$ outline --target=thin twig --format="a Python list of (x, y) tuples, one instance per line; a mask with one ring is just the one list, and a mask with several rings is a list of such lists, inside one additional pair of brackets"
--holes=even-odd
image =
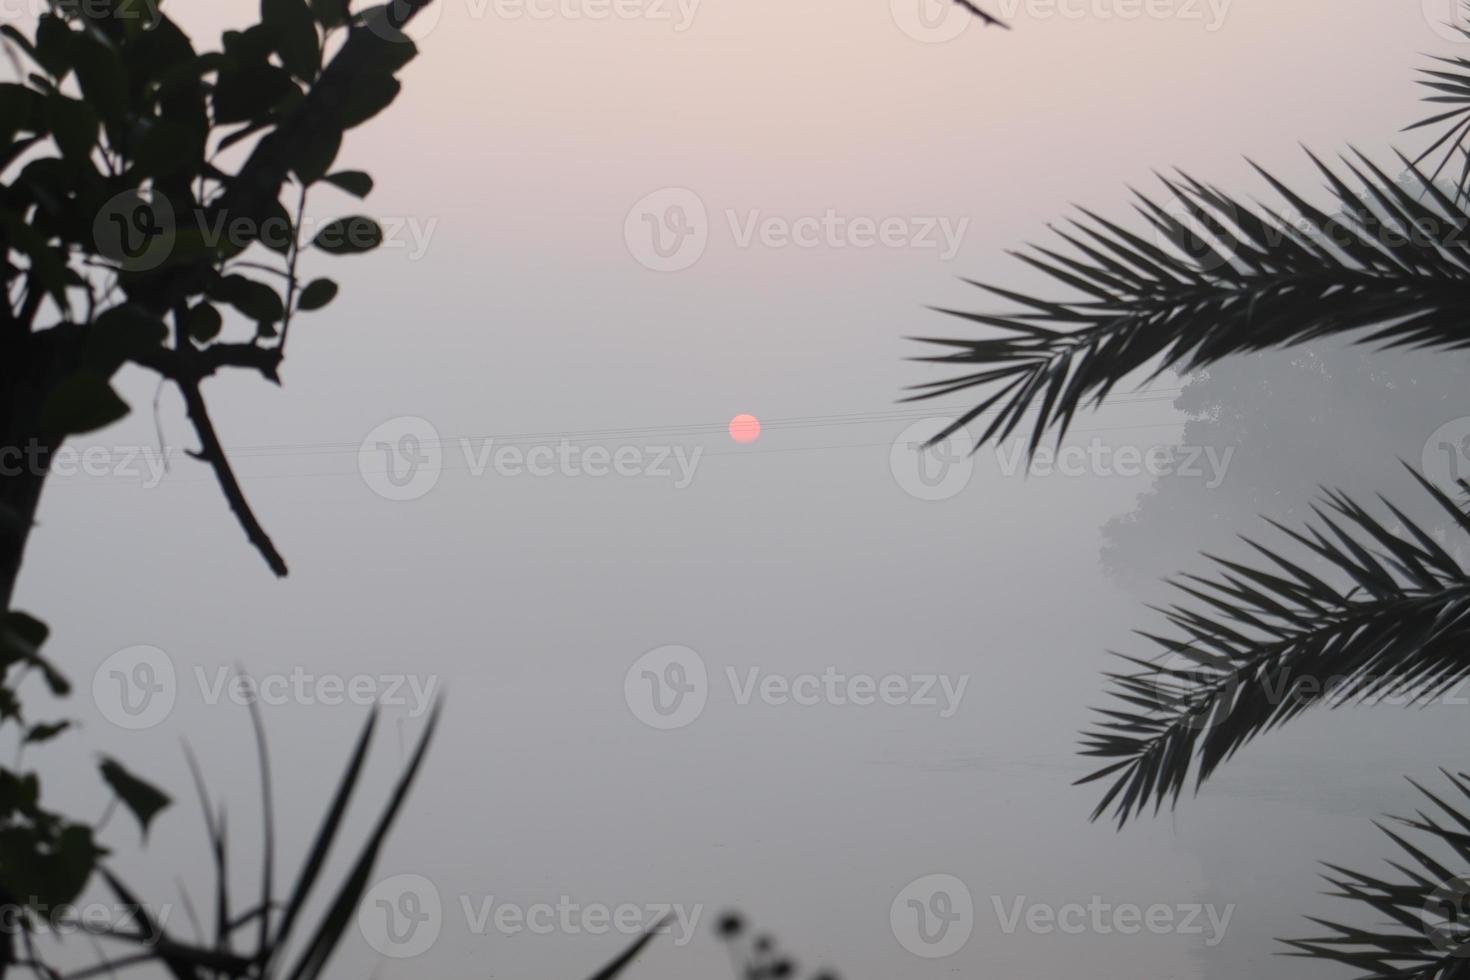
[(287, 565), (247, 502), (211, 421), (197, 381), (181, 378), (177, 382), (184, 397), (187, 414), (201, 442), (201, 449), (191, 455), (211, 465), (225, 497), (250, 542), (260, 553), (273, 573), (284, 578), (288, 573)]
[(291, 322), (297, 286), (296, 268), (300, 252), (300, 230), (303, 217), (307, 191), (304, 183), (300, 191), (293, 230), (293, 240), (288, 259), (288, 279), (281, 337), (276, 347), (283, 355)]
[(187, 336), (186, 327), (187, 312), (181, 304), (174, 312), (176, 365), (174, 379), (184, 397), (187, 414), (200, 440), (201, 449), (192, 456), (210, 464), (225, 497), (250, 542), (260, 553), (274, 574), (284, 578), (288, 573), (287, 565), (247, 502), (215, 430), (200, 389), (196, 362), (200, 353), (194, 350)]

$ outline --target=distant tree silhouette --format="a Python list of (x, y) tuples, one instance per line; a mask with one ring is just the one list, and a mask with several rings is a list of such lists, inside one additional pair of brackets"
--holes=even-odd
[[(1179, 443), (1233, 451), (1227, 476), (1219, 487), (1209, 488), (1201, 481), (1162, 476), (1140, 495), (1135, 509), (1108, 522), (1103, 529), (1102, 562), (1109, 575), (1136, 589), (1165, 572), (1185, 565), (1198, 550), (1219, 554), (1240, 550), (1237, 534), (1258, 524), (1262, 516), (1291, 524), (1310, 519), (1310, 502), (1323, 486), (1334, 486), (1356, 497), (1372, 491), (1397, 470), (1398, 457), (1418, 463), (1426, 439), (1446, 421), (1470, 414), (1470, 399), (1457, 384), (1464, 369), (1456, 358), (1424, 353), (1387, 356), (1364, 347), (1325, 342), (1225, 359), (1185, 379), (1173, 406), (1187, 417)], [(1430, 499), (1405, 501), (1405, 511), (1451, 550), (1460, 542), (1443, 513)]]

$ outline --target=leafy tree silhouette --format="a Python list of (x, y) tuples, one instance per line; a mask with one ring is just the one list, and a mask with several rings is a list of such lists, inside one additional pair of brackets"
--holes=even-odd
[[(1186, 417), (1179, 444), (1232, 453), (1227, 477), (1213, 489), (1200, 480), (1161, 475), (1139, 496), (1135, 509), (1112, 520), (1103, 528), (1102, 566), (1123, 585), (1154, 599), (1153, 578), (1186, 564), (1197, 550), (1231, 557), (1246, 550), (1236, 535), (1263, 516), (1291, 524), (1310, 518), (1310, 502), (1321, 486), (1334, 486), (1356, 497), (1372, 491), (1398, 472), (1396, 458), (1419, 461), (1427, 438), (1448, 421), (1470, 414), (1470, 401), (1459, 392), (1459, 361), (1427, 352), (1381, 353), (1356, 345), (1322, 343), (1229, 358), (1185, 379), (1173, 406)], [(1405, 511), (1453, 552), (1460, 542), (1433, 501), (1416, 497), (1402, 503)]]
[[(345, 132), (385, 110), (401, 89), (395, 75), (417, 52), (403, 29), (424, 3), (412, 0), (351, 15), (344, 0), (262, 0), (259, 22), (223, 36), (221, 50), (201, 51), (152, 0), (66, 0), (39, 14), (27, 35), (13, 23), (0, 27), (0, 42), (18, 80), (0, 85), (0, 274), (6, 301), (0, 311), (0, 374), (7, 396), (0, 406), (0, 444), (10, 465), (0, 488), (0, 723), (14, 725), (22, 745), (40, 744), (62, 733), (67, 724), (30, 722), (17, 689), (28, 672), (39, 673), (55, 696), (69, 693), (64, 675), (40, 652), (48, 634), (45, 625), (12, 607), (14, 586), (52, 456), (66, 438), (104, 427), (129, 412), (109, 381), (124, 364), (140, 366), (179, 388), (200, 446), (196, 455), (210, 465), (245, 535), (278, 576), (287, 564), (253, 514), (222, 450), (201, 387), (220, 371), (248, 371), (277, 384), (293, 319), (330, 303), (338, 289), (332, 280), (301, 275), (308, 254), (347, 255), (370, 250), (383, 240), (377, 223), (359, 214), (338, 218), (305, 242), (300, 227), (307, 192), (322, 182), (363, 198), (373, 186), (366, 172), (332, 169)], [(265, 812), (260, 901), (233, 916), (226, 885), (224, 820), (199, 786), (218, 879), (215, 939), (190, 945), (170, 935), (108, 865), (94, 828), (43, 808), (38, 773), (0, 768), (0, 891), (7, 927), (0, 939), (0, 977), (19, 964), (52, 978), (32, 939), (37, 919), (72, 901), (97, 873), (118, 900), (143, 914), (137, 929), (100, 931), (135, 950), (80, 975), (156, 960), (174, 977), (274, 977), (289, 968), (282, 956), (333, 843), (366, 752), (371, 718), (290, 894), (274, 894), (273, 816), (264, 731), (256, 719)], [(318, 976), (350, 920), (377, 853), (419, 768), (435, 726), (431, 723), (352, 868), (290, 969), (293, 978)], [(171, 801), (167, 795), (107, 758), (100, 775), (144, 829)], [(220, 153), (238, 144), (249, 152), (234, 173), (226, 170)], [(255, 935), (254, 951), (238, 953), (237, 932)]]

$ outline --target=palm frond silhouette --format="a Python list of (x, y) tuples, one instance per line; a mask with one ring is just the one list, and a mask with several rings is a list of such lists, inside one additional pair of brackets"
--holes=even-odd
[[(1249, 542), (1270, 564), (1265, 570), (1217, 558), (1217, 577), (1184, 576), (1174, 584), (1197, 603), (1163, 610), (1173, 632), (1142, 634), (1160, 649), (1157, 659), (1123, 657), (1136, 670), (1111, 676), (1112, 693), (1120, 704), (1101, 711), (1102, 719), (1085, 735), (1083, 752), (1107, 763), (1082, 783), (1111, 778), (1112, 785), (1094, 812), (1095, 819), (1112, 807), (1120, 824), (1147, 807), (1177, 799), (1192, 778), (1197, 787), (1248, 741), (1320, 703), (1335, 707), (1390, 697), (1409, 703), (1427, 703), (1470, 677), (1470, 575), (1443, 546), (1391, 504), (1383, 504), (1398, 527), (1392, 528), (1347, 497), (1330, 491), (1318, 513), (1320, 525), (1302, 531), (1276, 526), (1325, 568), (1314, 573), (1277, 550)], [(1423, 484), (1468, 535), (1470, 516), (1439, 489)]]
[[(1338, 962), (1358, 969), (1361, 976), (1383, 980), (1448, 980), (1470, 976), (1470, 878), (1463, 871), (1470, 866), (1470, 774), (1442, 773), (1456, 792), (1446, 800), (1416, 783), (1412, 783), (1433, 807), (1410, 818), (1392, 818), (1403, 834), (1381, 826), (1382, 831), (1405, 853), (1405, 863), (1390, 862), (1399, 875), (1396, 879), (1382, 878), (1330, 865), (1324, 879), (1337, 890), (1333, 894), (1385, 916), (1392, 924), (1373, 931), (1317, 919), (1312, 920), (1333, 934), (1313, 939), (1286, 940), (1294, 955)], [(1431, 853), (1432, 849), (1455, 862), (1458, 872)]]
[(1389, 346), (1459, 348), (1470, 346), (1470, 235), (1470, 213), (1400, 155), (1422, 193), (1416, 197), (1360, 153), (1344, 165), (1366, 188), (1355, 192), (1332, 169), (1313, 157), (1342, 206), (1343, 216), (1328, 215), (1265, 171), (1259, 171), (1302, 218), (1296, 223), (1265, 207), (1254, 207), (1185, 175), (1160, 179), (1173, 198), (1169, 208), (1140, 193), (1138, 209), (1151, 225), (1154, 242), (1088, 210), (1070, 229), (1054, 229), (1074, 254), (1043, 247), (1014, 254), (1080, 296), (1053, 300), (974, 283), (1022, 308), (1010, 313), (939, 311), (1004, 331), (1012, 336), (978, 339), (918, 338), (950, 352), (918, 359), (964, 367), (965, 373), (916, 386), (915, 401), (980, 387), (988, 396), (935, 437), (942, 438), (998, 405), (980, 441), (1003, 440), (1032, 413), (1030, 446), (1037, 448), (1049, 432), (1060, 438), (1079, 409), (1100, 404), (1116, 386), (1141, 369), (1190, 371), (1235, 354), (1309, 342), (1325, 336), (1360, 332), (1361, 341)]
[[(1415, 160), (1398, 153), (1399, 179), (1356, 149), (1330, 165), (1308, 151), (1333, 202), (1317, 205), (1260, 166), (1255, 168), (1280, 201), (1252, 204), (1184, 173), (1160, 177), (1165, 196), (1136, 193), (1139, 231), (1089, 211), (1054, 231), (1061, 243), (1012, 253), (1059, 287), (1055, 298), (973, 282), (1012, 306), (1008, 311), (938, 310), (995, 331), (979, 338), (916, 338), (943, 351), (918, 357), (953, 373), (911, 388), (910, 402), (974, 391), (971, 406), (932, 437), (936, 441), (981, 419), (980, 447), (1026, 431), (1031, 454), (1050, 437), (1060, 442), (1079, 412), (1098, 405), (1129, 379), (1200, 369), (1233, 355), (1279, 349), (1332, 337), (1383, 348), (1465, 349), (1470, 336), (1470, 58), (1439, 58), (1423, 74), (1434, 113), (1409, 128), (1438, 134)], [(1105, 786), (1092, 818), (1110, 814), (1121, 826), (1145, 810), (1176, 805), (1187, 786), (1198, 787), (1245, 744), (1316, 705), (1338, 706), (1396, 698), (1413, 705), (1432, 701), (1470, 677), (1470, 573), (1438, 538), (1385, 499), (1371, 509), (1328, 489), (1308, 528), (1276, 527), (1284, 541), (1269, 547), (1249, 540), (1259, 562), (1216, 560), (1214, 576), (1183, 575), (1174, 583), (1186, 598), (1161, 611), (1167, 628), (1141, 633), (1154, 648), (1149, 656), (1123, 656), (1128, 668), (1107, 675), (1113, 701), (1083, 736), (1082, 751), (1100, 766), (1080, 782)], [(1368, 977), (1470, 978), (1470, 802), (1448, 802), (1424, 791), (1439, 813), (1402, 822), (1447, 851), (1442, 860), (1389, 831), (1414, 864), (1393, 863), (1403, 880), (1392, 881), (1333, 867), (1328, 881), (1379, 924), (1361, 928), (1313, 919), (1333, 936), (1287, 942), (1292, 953), (1351, 966)], [(1414, 474), (1445, 513), (1452, 533), (1470, 535), (1470, 511), (1443, 489)], [(1460, 156), (1457, 187), (1435, 184)], [(1470, 800), (1470, 776), (1450, 777), (1457, 791)]]

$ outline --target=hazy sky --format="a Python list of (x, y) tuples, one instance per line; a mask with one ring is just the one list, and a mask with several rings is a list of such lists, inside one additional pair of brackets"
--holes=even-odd
[[(1121, 833), (1085, 822), (1096, 795), (1068, 784), (1086, 769), (1072, 751), (1111, 649), (1150, 616), (1098, 570), (1099, 528), (1131, 508), (1147, 477), (1008, 475), (1005, 458), (982, 452), (962, 490), (927, 488), (893, 460), (895, 440), (931, 412), (894, 405), (903, 385), (933, 379), (904, 337), (959, 329), (923, 306), (988, 303), (956, 276), (1034, 283), (1003, 251), (1038, 237), (1075, 202), (1122, 214), (1127, 189), (1176, 164), (1240, 193), (1263, 194), (1241, 154), (1314, 188), (1299, 141), (1327, 154), (1351, 144), (1382, 155), (1419, 112), (1411, 74), (1423, 50), (1462, 51), (1433, 28), (1450, 4), (1247, 0), (996, 0), (1016, 29), (962, 31), (916, 0), (624, 0), (604, 18), (569, 0), (438, 0), (417, 28), (421, 52), (393, 109), (349, 137), (338, 164), (372, 171), (378, 187), (365, 205), (323, 191), (309, 209), (319, 218), (361, 210), (384, 219), (392, 246), (361, 259), (312, 258), (309, 270), (341, 281), (338, 301), (295, 325), (279, 391), (248, 377), (220, 377), (205, 389), (250, 498), (293, 570), (278, 583), (249, 548), (207, 471), (180, 453), (194, 444), (175, 392), (162, 393), (158, 420), (175, 458), (168, 475), (53, 478), (16, 601), (53, 625), (52, 653), (78, 684), (67, 707), (86, 728), (46, 748), (46, 765), (74, 758), (86, 778), (47, 781), (61, 810), (100, 813), (105, 797), (84, 762), (106, 750), (173, 791), (180, 802), (157, 823), (145, 859), (121, 815), (108, 828), (140, 890), (174, 903), (176, 873), (202, 903), (209, 884), (203, 833), (178, 744), (188, 738), (229, 806), (241, 866), (255, 853), (256, 801), (247, 715), (216, 689), (220, 670), (241, 663), (256, 677), (398, 678), (448, 692), (439, 738), (378, 873), (422, 876), (442, 901), (439, 938), (416, 959), (382, 959), (362, 930), (351, 930), (334, 976), (579, 977), (613, 955), (628, 937), (496, 928), (493, 907), (675, 905), (699, 917), (692, 940), (665, 936), (632, 975), (653, 980), (722, 976), (727, 964), (708, 928), (719, 908), (739, 907), (805, 962), (862, 977), (1159, 978), (1278, 976), (1269, 938), (1301, 933), (1300, 913), (1325, 914), (1314, 861), (1386, 855), (1367, 818), (1408, 803), (1400, 777), (1464, 760), (1425, 756), (1425, 715), (1387, 712), (1309, 718), (1242, 755), (1198, 801)], [(267, 708), (282, 817), (281, 874), (293, 872), (365, 711), (291, 696)], [(1014, 909), (1092, 901), (1236, 909), (1220, 943), (1206, 935), (1007, 930)], [(962, 881), (975, 906), (969, 941), (946, 959), (913, 955), (889, 920), (909, 883), (937, 873)], [(935, 683), (936, 706), (739, 703), (747, 680), (828, 672)], [(702, 714), (666, 731), (639, 719), (640, 657), (673, 644), (695, 650), (708, 675)], [(162, 651), (172, 672), (172, 708), (143, 729), (115, 725), (104, 661), (138, 644)], [(502, 473), (490, 447), (559, 449), (564, 434), (576, 448), (632, 449), (649, 470), (666, 450), (670, 476)], [(1154, 396), (1133, 396), (1080, 421), (1078, 439), (1145, 451), (1179, 437), (1169, 378)], [(424, 721), (416, 703), (390, 706), (354, 828), (360, 832)], [(139, 372), (120, 379), (134, 416), (77, 444), (157, 452), (151, 379)], [(404, 447), (442, 453), (431, 487), (386, 483), (375, 443)], [(251, 4), (170, 4), (197, 37), (243, 21)], [(767, 421), (759, 441), (739, 446), (722, 428), (739, 411)]]

